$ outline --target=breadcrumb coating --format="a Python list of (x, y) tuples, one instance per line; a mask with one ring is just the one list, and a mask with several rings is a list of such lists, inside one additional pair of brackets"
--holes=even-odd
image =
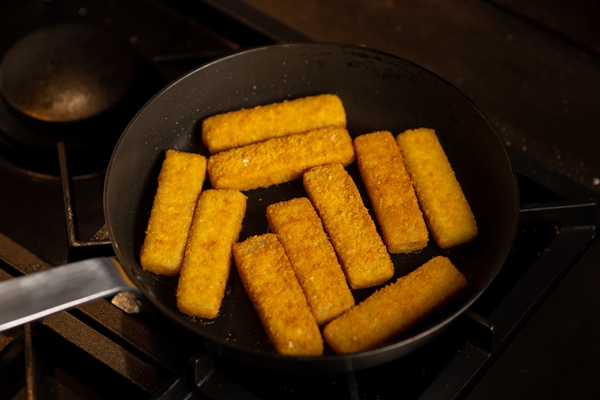
[(321, 355), (323, 351), (323, 340), (318, 326), (283, 248), (277, 238), (275, 234), (266, 234), (258, 236), (253, 236), (242, 242), (234, 244), (233, 249), (235, 263), (245, 289), (257, 312), (268, 336), (277, 352), (287, 355), (300, 356), (312, 356)]
[(346, 114), (341, 100), (337, 95), (329, 94), (323, 94), (259, 106), (252, 108), (238, 110), (216, 115), (202, 121), (202, 141), (211, 154), (237, 147), (243, 146), (276, 137), (305, 132), (330, 126), (341, 128), (346, 128)]
[(154, 199), (144, 241), (140, 254), (140, 262), (143, 269), (156, 273), (173, 276), (179, 273), (196, 204), (205, 179), (207, 162), (206, 158), (198, 154), (167, 150), (158, 179), (158, 187)]
[(454, 266), (448, 258), (442, 256), (438, 256), (425, 263), (417, 269), (374, 293), (355, 307), (331, 322), (324, 329), (324, 338), (328, 345), (337, 353), (345, 354), (354, 353), (371, 349), (381, 345), (412, 327), (434, 312), (445, 306), (466, 289), (468, 285), (466, 278)]
[(208, 174), (213, 188), (238, 190), (243, 191), (279, 184), (300, 178), (304, 172), (312, 167), (329, 163), (340, 163), (346, 166), (354, 161), (354, 149), (351, 138), (347, 130), (343, 128), (324, 128), (301, 134), (292, 135), (225, 151), (211, 156), (208, 162)]
[(238, 239), (246, 209), (247, 197), (238, 191), (214, 190), (203, 191), (199, 197), (191, 228), (181, 269), (176, 293), (177, 305), (180, 311), (190, 316), (213, 319), (217, 317), (223, 298), (230, 271), (232, 259), (232, 246)]
[(306, 297), (313, 314), (319, 325), (326, 323), (338, 316), (355, 304), (354, 299), (331, 243), (325, 232), (320, 219), (308, 198), (302, 197), (269, 205), (266, 210), (266, 214), (271, 231), (275, 233), (283, 246)]
[(427, 246), (429, 234), (410, 178), (406, 170), (402, 156), (393, 135), (388, 131), (380, 131), (355, 137), (354, 142), (356, 157), (360, 173), (371, 202), (373, 209), (385, 243), (390, 253), (408, 253), (420, 250)]
[(475, 218), (447, 157), (434, 130), (425, 128), (404, 131), (396, 137), (408, 172), (413, 182), (419, 203), (432, 236), (439, 247), (444, 249), (470, 242), (478, 236), (478, 229)]
[(371, 287), (384, 283), (392, 277), (394, 272), (394, 266), (383, 242), (353, 180), (341, 164), (330, 164), (313, 168), (304, 174), (303, 183), (310, 199), (318, 213), (328, 234), (339, 259), (351, 288), (355, 289)]

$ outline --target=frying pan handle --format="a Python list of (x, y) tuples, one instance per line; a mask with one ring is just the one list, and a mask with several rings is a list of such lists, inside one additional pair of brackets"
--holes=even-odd
[(104, 298), (125, 291), (138, 292), (137, 288), (127, 276), (117, 260), (113, 258), (101, 257), (77, 262), (0, 282), (0, 332), (8, 329), (46, 316), (53, 313), (77, 306), (100, 298)]

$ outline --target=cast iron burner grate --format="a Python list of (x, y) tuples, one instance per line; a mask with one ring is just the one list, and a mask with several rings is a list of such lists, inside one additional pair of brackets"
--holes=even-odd
[[(404, 357), (380, 366), (352, 373), (324, 375), (312, 374), (300, 375), (255, 368), (208, 354), (192, 339), (176, 331), (166, 322), (145, 310), (130, 315), (106, 300), (97, 301), (0, 334), (0, 399), (20, 398), (25, 392), (33, 398), (78, 398), (85, 399), (126, 397), (131, 399), (260, 398), (303, 399), (316, 394), (329, 398), (376, 399), (396, 397), (400, 388), (405, 399), (453, 399), (465, 397), (515, 335), (584, 252), (597, 233), (598, 208), (593, 196), (574, 182), (553, 173), (518, 151), (508, 149), (517, 174), (521, 196), (520, 217), (516, 238), (508, 258), (499, 275), (477, 302), (446, 331), (424, 347)], [(72, 258), (106, 255), (111, 251), (103, 230), (89, 240), (79, 241), (65, 149), (59, 147), (63, 188)], [(0, 235), (0, 280), (52, 267), (4, 235)], [(131, 299), (117, 297), (112, 301), (122, 308), (132, 305)]]
[[(374, 368), (346, 374), (318, 375), (297, 375), (254, 368), (207, 354), (193, 339), (173, 330), (173, 326), (146, 310), (129, 314), (110, 302), (135, 309), (138, 305), (127, 298), (100, 300), (0, 334), (0, 400), (21, 398), (84, 399), (115, 398), (144, 399), (259, 398), (302, 399), (317, 395), (330, 398), (365, 399), (397, 398), (400, 391), (406, 399), (450, 399), (464, 397), (494, 362), (518, 331), (585, 251), (597, 232), (598, 208), (593, 194), (569, 179), (555, 174), (520, 152), (509, 148), (511, 159), (517, 172), (521, 197), (520, 221), (515, 242), (506, 262), (497, 278), (474, 306), (442, 334), (422, 348), (402, 358)], [(20, 24), (6, 24), (3, 37), (16, 40), (21, 33), (51, 22), (79, 20), (83, 10), (87, 20), (110, 25), (132, 43), (149, 60), (159, 66), (165, 83), (214, 55), (244, 47), (283, 41), (302, 41), (307, 39), (234, 1), (227, 1), (229, 10), (210, 1), (172, 1), (168, 5), (151, 0), (133, 0), (129, 2), (90, 2), (83, 8), (79, 2), (69, 0), (62, 2), (7, 2), (4, 9)], [(0, 159), (4, 179), (16, 196), (4, 196), (2, 224), (5, 234), (0, 234), (0, 280), (49, 268), (63, 262), (113, 253), (105, 232), (101, 206), (102, 174), (84, 179), (72, 176), (75, 165), (67, 158), (68, 147), (58, 144), (60, 180), (17, 171)], [(64, 242), (60, 198), (62, 186), (68, 240)], [(25, 206), (15, 203), (27, 199)]]
[[(25, 171), (58, 177), (56, 146), (62, 140), (70, 151), (71, 171), (78, 176), (104, 171), (120, 134), (137, 111), (162, 87), (202, 63), (241, 48), (275, 43), (283, 40), (298, 41), (303, 39), (300, 35), (263, 17), (272, 26), (269, 32), (244, 20), (239, 14), (257, 14), (242, 4), (229, 4), (232, 9), (207, 1), (179, 1), (131, 0), (126, 2), (104, 1), (46, 1), (29, 0), (0, 4), (0, 61), (0, 157)], [(88, 104), (91, 108), (81, 107), (82, 114), (65, 118), (59, 115), (72, 108), (78, 109), (77, 104)], [(48, 104), (63, 104), (61, 112), (47, 114)], [(105, 73), (116, 65), (109, 61), (130, 60), (119, 64), (112, 75)], [(47, 93), (64, 93), (63, 103)]]

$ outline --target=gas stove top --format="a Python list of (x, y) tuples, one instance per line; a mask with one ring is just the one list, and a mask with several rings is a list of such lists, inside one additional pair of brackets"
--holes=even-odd
[[(514, 245), (501, 272), (481, 298), (444, 333), (419, 350), (397, 360), (372, 368), (344, 374), (295, 374), (260, 369), (207, 353), (198, 343), (124, 293), (50, 316), (40, 321), (0, 333), (0, 398), (83, 398), (261, 398), (302, 399), (317, 394), (332, 398), (369, 399), (395, 398), (450, 399), (467, 397), (502, 364), (502, 355), (569, 272), (583, 264), (598, 245), (596, 237), (599, 214), (596, 195), (570, 179), (559, 175), (515, 148), (507, 147), (518, 180), (520, 195), (520, 218)], [(56, 147), (22, 157), (21, 147), (7, 131), (16, 125), (29, 127), (29, 119), (17, 118), (6, 101), (2, 106), (11, 116), (0, 119), (0, 133), (4, 136), (0, 161), (0, 209), (0, 280), (90, 257), (113, 254), (105, 229), (102, 202), (104, 175), (108, 153), (86, 163), (95, 151), (77, 146), (72, 134), (56, 133), (56, 125), (51, 126), (52, 135), (43, 139), (55, 142)], [(304, 39), (300, 35), (238, 3), (193, 1), (160, 2), (156, 1), (118, 2), (30, 2), (8, 3), (0, 6), (0, 15), (13, 15), (12, 22), (0, 27), (0, 55), (25, 34), (56, 23), (84, 22), (98, 24), (131, 45), (148, 78), (141, 83), (146, 101), (164, 85), (207, 60), (243, 47)], [(116, 118), (107, 126), (93, 120), (76, 123), (76, 128), (92, 134), (101, 134), (109, 147), (136, 110), (122, 110), (122, 118)], [(36, 123), (30, 134), (43, 134), (48, 125)]]

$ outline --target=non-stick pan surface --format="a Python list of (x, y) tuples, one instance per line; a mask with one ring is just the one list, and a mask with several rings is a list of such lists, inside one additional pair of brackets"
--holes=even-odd
[[(211, 351), (254, 365), (309, 372), (338, 372), (373, 366), (401, 356), (421, 346), (437, 334), (474, 302), (495, 277), (506, 257), (514, 236), (518, 212), (517, 192), (514, 175), (504, 148), (489, 123), (464, 95), (445, 81), (419, 66), (387, 54), (358, 47), (330, 44), (292, 44), (250, 49), (204, 65), (171, 84), (147, 104), (127, 127), (114, 152), (108, 172), (105, 190), (105, 211), (110, 233), (117, 255), (127, 272), (153, 306), (176, 325), (197, 335)], [(349, 133), (354, 136), (380, 130), (389, 130), (395, 135), (409, 128), (430, 127), (436, 130), (476, 217), (480, 230), (479, 238), (473, 243), (448, 250), (440, 250), (433, 242), (423, 251), (408, 255), (393, 255), (395, 275), (391, 282), (438, 254), (447, 255), (469, 281), (471, 290), (467, 295), (414, 329), (377, 349), (351, 355), (335, 355), (328, 348), (322, 357), (291, 357), (279, 355), (274, 351), (233, 267), (220, 314), (213, 322), (190, 318), (177, 311), (175, 299), (177, 279), (159, 276), (143, 271), (139, 264), (139, 253), (157, 185), (157, 176), (167, 148), (207, 154), (201, 143), (201, 120), (218, 113), (321, 93), (333, 93), (340, 96), (346, 109)], [(269, 231), (264, 210), (270, 203), (306, 195), (300, 180), (265, 189), (247, 191), (248, 205), (240, 240)], [(362, 191), (362, 184), (354, 163), (347, 168)], [(357, 303), (374, 290), (354, 290)], [(174, 325), (174, 338), (180, 333)], [(370, 207), (368, 199), (364, 194), (365, 204)]]

